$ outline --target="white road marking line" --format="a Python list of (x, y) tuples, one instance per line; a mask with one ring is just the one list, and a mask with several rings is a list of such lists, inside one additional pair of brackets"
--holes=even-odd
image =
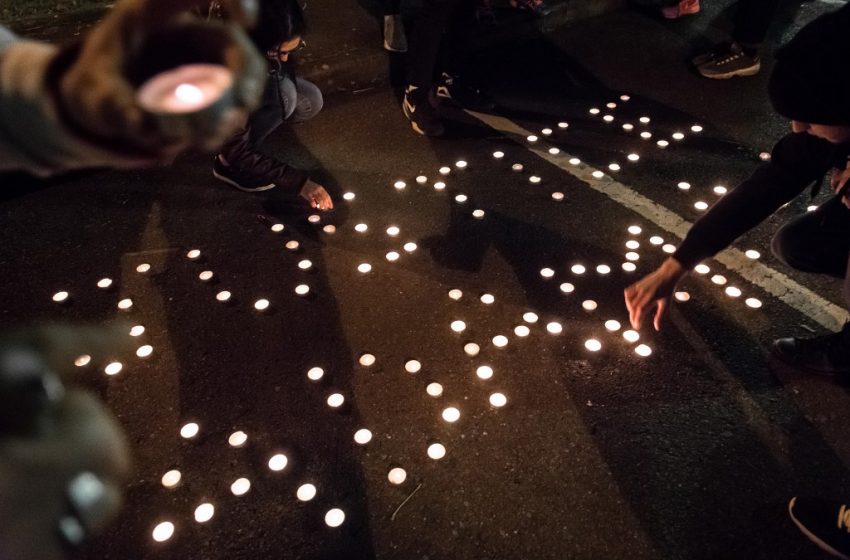
[[(612, 178), (607, 174), (601, 180), (591, 176), (595, 169), (582, 163), (575, 166), (568, 163), (571, 155), (562, 151), (557, 155), (548, 154), (548, 145), (527, 145), (525, 139), (532, 133), (510, 120), (502, 117), (467, 111), (472, 116), (494, 129), (504, 134), (517, 137), (518, 143), (536, 155), (579, 179), (595, 190), (609, 197), (628, 209), (642, 216), (659, 227), (683, 239), (692, 224), (674, 212)], [(749, 259), (738, 249), (731, 247), (715, 256), (715, 260), (734, 271), (746, 280), (781, 300), (788, 306), (805, 315), (825, 328), (834, 331), (840, 330), (850, 316), (844, 308), (834, 304), (780, 272), (763, 264)]]

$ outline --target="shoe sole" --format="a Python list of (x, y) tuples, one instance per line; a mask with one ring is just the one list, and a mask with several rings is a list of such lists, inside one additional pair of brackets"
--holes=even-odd
[(252, 188), (246, 188), (240, 185), (227, 177), (220, 174), (217, 171), (213, 170), (213, 176), (219, 180), (226, 183), (235, 188), (243, 192), (261, 192), (265, 191), (270, 190), (277, 186), (273, 183), (259, 187), (251, 189)]
[(792, 520), (801, 532), (811, 541), (824, 551), (836, 557), (846, 560), (850, 560), (850, 557), (838, 551), (822, 540), (807, 529), (804, 524), (797, 519), (794, 514), (793, 509), (796, 499), (796, 497), (790, 500), (788, 507), (788, 513)]
[(729, 79), (737, 76), (744, 77), (752, 76), (758, 74), (760, 70), (760, 64), (752, 68), (740, 70), (736, 70), (720, 74), (706, 74), (698, 67), (698, 71), (702, 76), (711, 79)]

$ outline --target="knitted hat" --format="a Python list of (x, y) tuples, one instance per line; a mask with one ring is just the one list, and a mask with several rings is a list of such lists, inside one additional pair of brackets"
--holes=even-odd
[(850, 3), (839, 10), (820, 17), (804, 27), (790, 42), (777, 52), (775, 66), (769, 82), (770, 99), (777, 112), (790, 119), (811, 124), (836, 125), (850, 125)]

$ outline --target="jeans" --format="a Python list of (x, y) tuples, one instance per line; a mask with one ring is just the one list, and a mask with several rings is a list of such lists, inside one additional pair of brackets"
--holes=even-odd
[(774, 254), (789, 267), (806, 272), (824, 274), (844, 279), (844, 297), (850, 309), (850, 261), (850, 211), (838, 197), (833, 197), (817, 209), (796, 218), (779, 229), (772, 240), (772, 249)]
[(320, 112), (323, 106), (323, 95), (316, 85), (306, 80), (272, 75), (267, 82), (259, 107), (249, 117), (245, 128), (228, 141), (222, 149), (222, 155), (232, 164), (236, 164), (242, 155), (258, 150), (268, 136), (285, 122), (299, 123), (310, 119)]

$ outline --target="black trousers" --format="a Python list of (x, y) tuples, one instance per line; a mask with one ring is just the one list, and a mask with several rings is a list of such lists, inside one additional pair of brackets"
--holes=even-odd
[(401, 0), (382, 0), (380, 2), (383, 15), (387, 16), (392, 15), (396, 15), (400, 14), (400, 8)]
[(850, 309), (850, 275), (848, 269), (850, 253), (850, 211), (838, 197), (833, 197), (814, 211), (809, 212), (791, 221), (779, 229), (772, 240), (772, 250), (777, 257), (790, 267), (802, 271), (823, 274), (844, 279), (844, 297)]
[(776, 11), (779, 0), (739, 0), (737, 7), (737, 13), (734, 26), (733, 39), (737, 42), (746, 45), (757, 46), (765, 40), (768, 30)]
[(466, 58), (470, 37), (475, 20), (475, 12), (478, 0), (424, 0), (421, 9), (414, 20), (412, 35), (410, 39), (408, 58), (408, 83), (423, 89), (430, 89), (433, 84), (438, 58), (440, 58), (440, 70), (454, 75), (459, 73)]

